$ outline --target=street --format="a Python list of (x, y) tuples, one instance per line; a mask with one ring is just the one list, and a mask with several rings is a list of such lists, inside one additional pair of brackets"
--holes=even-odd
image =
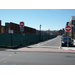
[(61, 43), (61, 36), (57, 36), (56, 38), (48, 40), (49, 41), (45, 41), (37, 44), (27, 46), (23, 47), (25, 46), (17, 48), (14, 49), (0, 48), (0, 65), (75, 65), (75, 51), (69, 50), (60, 49)]
[(57, 37), (44, 42), (43, 42), (33, 45), (28, 46), (28, 47), (35, 48), (35, 47), (40, 48), (40, 47), (43, 48), (55, 48), (59, 49), (61, 46), (61, 36), (57, 36)]
[(7, 52), (1, 51), (0, 54), (0, 65), (75, 65), (75, 52), (74, 54), (70, 53), (58, 53), (44, 52)]

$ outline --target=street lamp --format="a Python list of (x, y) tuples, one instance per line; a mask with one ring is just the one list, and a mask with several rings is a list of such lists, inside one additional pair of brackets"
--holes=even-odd
[(41, 31), (41, 24), (40, 26), (40, 33)]

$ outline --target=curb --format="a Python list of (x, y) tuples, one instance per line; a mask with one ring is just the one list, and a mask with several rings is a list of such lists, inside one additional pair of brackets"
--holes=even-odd
[(73, 44), (74, 46), (75, 44), (75, 39)]
[(43, 48), (39, 48), (38, 50), (38, 47), (36, 51), (35, 49), (36, 49), (35, 47), (33, 51), (33, 49), (26, 48), (28, 49), (15, 50), (16, 49), (12, 50), (14, 49), (8, 49), (4, 51), (9, 52), (44, 52), (49, 53), (47, 52), (52, 53), (74, 53), (75, 55), (75, 50), (71, 50), (59, 49), (55, 50), (57, 49), (50, 49), (52, 50), (48, 49), (43, 50)]
[[(5, 51), (7, 52), (30, 52), (34, 53), (32, 52), (36, 53), (34, 52), (41, 53), (70, 53), (75, 54), (75, 52), (65, 52), (53, 51)], [(18, 53), (16, 53), (16, 54), (17, 54)]]
[(75, 44), (75, 39), (73, 44), (74, 46)]
[(75, 43), (72, 44), (75, 45)]

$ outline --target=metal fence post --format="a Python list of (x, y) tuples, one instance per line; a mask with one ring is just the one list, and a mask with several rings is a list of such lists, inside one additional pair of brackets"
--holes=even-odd
[(10, 35), (11, 41), (11, 48), (13, 45), (12, 41), (13, 43), (12, 37), (12, 33), (10, 34), (11, 36)]

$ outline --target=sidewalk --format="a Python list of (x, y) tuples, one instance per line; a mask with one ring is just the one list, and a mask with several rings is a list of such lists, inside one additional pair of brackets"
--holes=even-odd
[(70, 50), (60, 49), (56, 49), (44, 48), (31, 48), (23, 47), (25, 48), (12, 49), (8, 49), (5, 51), (10, 52), (46, 52), (49, 53), (47, 52), (52, 53), (54, 52), (55, 53), (75, 53), (75, 50), (72, 50), (68, 49)]
[[(32, 47), (21, 47), (23, 48), (11, 49), (7, 49), (4, 51), (8, 51), (13, 52), (11, 51), (16, 52), (61, 52), (59, 53), (64, 52), (68, 52), (75, 53), (75, 47), (61, 47), (61, 49), (48, 48), (44, 48), (40, 47), (42, 48), (36, 47), (38, 48)], [(75, 39), (74, 41), (74, 46), (75, 44)], [(0, 49), (2, 52), (3, 50), (2, 48), (2, 50)]]
[(74, 44), (72, 45), (75, 45), (75, 41), (74, 39)]
[[(75, 52), (75, 47), (63, 47), (60, 49), (58, 49), (52, 48), (53, 49), (49, 48), (44, 48), (40, 47), (42, 48), (38, 47), (37, 48), (33, 47), (35, 48), (31, 47), (28, 48), (27, 47), (16, 49), (19, 51), (45, 51), (58, 52)], [(75, 44), (75, 39), (74, 41), (74, 46)]]
[(75, 51), (75, 47), (62, 47), (62, 49), (67, 50)]
[[(75, 51), (75, 47), (62, 47), (62, 49), (67, 50)], [(75, 46), (75, 39), (73, 45)]]

